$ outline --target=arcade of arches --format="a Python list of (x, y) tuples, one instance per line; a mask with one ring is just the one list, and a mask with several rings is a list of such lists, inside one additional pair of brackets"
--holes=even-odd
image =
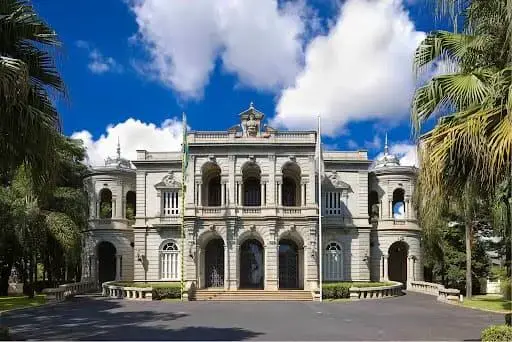
[[(250, 238), (242, 242), (238, 250), (238, 276), (239, 282), (238, 287), (241, 289), (265, 289), (265, 258), (266, 260), (265, 247), (260, 239)], [(278, 268), (278, 288), (283, 289), (304, 289), (303, 279), (304, 261), (303, 248), (293, 240), (284, 238), (279, 241), (277, 258)], [(210, 288), (222, 288), (225, 284), (225, 276), (226, 260), (225, 247), (223, 239), (219, 237), (212, 237), (205, 245), (201, 262), (203, 279), (201, 287)]]

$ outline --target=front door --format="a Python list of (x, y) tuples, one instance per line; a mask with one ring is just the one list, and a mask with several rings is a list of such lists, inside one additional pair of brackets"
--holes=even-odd
[(298, 271), (299, 267), (298, 254), (298, 248), (294, 241), (288, 240), (282, 240), (279, 244), (279, 288), (286, 289), (299, 289), (299, 277)]
[(215, 239), (210, 241), (207, 245), (205, 249), (205, 273), (206, 287), (224, 287), (224, 244), (222, 239)]

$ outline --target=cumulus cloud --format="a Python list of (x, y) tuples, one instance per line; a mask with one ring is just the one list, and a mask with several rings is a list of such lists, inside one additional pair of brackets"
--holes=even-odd
[(416, 84), (412, 68), (413, 54), (418, 44), (426, 35), (416, 30), (400, 0), (349, 0), (342, 5), (338, 19), (327, 35), (314, 38), (308, 45), (305, 52), (305, 66), (296, 78), (294, 84), (283, 91), (277, 103), (277, 114), (273, 121), (274, 125), (295, 129), (311, 128), (315, 126), (315, 115), (320, 114), (323, 119), (323, 133), (333, 136), (340, 132), (347, 122), (374, 119), (398, 121), (409, 112), (411, 97)]
[(118, 140), (120, 140), (122, 156), (130, 160), (136, 159), (136, 149), (144, 149), (152, 151), (180, 151), (182, 140), (182, 122), (175, 118), (166, 120), (158, 126), (153, 123), (146, 123), (130, 117), (126, 121), (110, 125), (106, 128), (106, 132), (102, 134), (98, 139), (95, 139), (89, 131), (85, 130), (73, 133), (71, 137), (75, 139), (81, 139), (86, 147), (88, 158), (88, 164), (95, 166), (103, 166), (106, 158), (110, 156), (115, 156)]
[(220, 60), (225, 71), (235, 75), (242, 84), (260, 89), (275, 90), (292, 83), (301, 68), (302, 55), (302, 39), (307, 27), (304, 17), (306, 10), (305, 1), (285, 2), (281, 7), (277, 0), (196, 0), (192, 1), (174, 0), (132, 0), (129, 5), (135, 15), (138, 26), (137, 40), (146, 48), (150, 56), (150, 62), (142, 66), (137, 62), (138, 69), (147, 72), (186, 97), (200, 98), (218, 59)]
[(104, 56), (97, 48), (93, 48), (90, 43), (79, 39), (76, 43), (77, 47), (84, 49), (88, 51), (89, 60), (88, 67), (91, 72), (95, 74), (102, 74), (108, 72), (122, 73), (123, 69), (122, 66), (116, 62), (114, 58), (108, 56)]

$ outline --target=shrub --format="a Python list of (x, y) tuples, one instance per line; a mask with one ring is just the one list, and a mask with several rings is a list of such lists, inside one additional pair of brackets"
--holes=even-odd
[(326, 283), (322, 285), (323, 294), (323, 298), (333, 299), (348, 298), (349, 298), (349, 289), (352, 285), (348, 283)]
[(483, 330), (481, 338), (483, 342), (506, 341), (512, 341), (512, 327), (505, 325), (495, 325), (487, 328)]
[(181, 298), (181, 284), (177, 283), (170, 283), (172, 284), (167, 284), (156, 287), (154, 285), (153, 289), (152, 294), (153, 299), (157, 300), (175, 298)]

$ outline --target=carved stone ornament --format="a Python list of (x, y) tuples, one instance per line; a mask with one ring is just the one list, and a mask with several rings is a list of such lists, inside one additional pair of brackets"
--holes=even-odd
[(214, 155), (210, 155), (209, 154), (208, 159), (210, 162), (215, 162), (216, 159)]
[(174, 172), (170, 171), (167, 175), (163, 177), (162, 181), (156, 184), (154, 188), (166, 188), (177, 189), (181, 188), (181, 182), (178, 181), (175, 176)]
[(290, 155), (289, 158), (290, 161), (295, 162), (296, 162), (296, 158), (295, 155)]
[(246, 123), (246, 129), (247, 135), (253, 137), (257, 136), (258, 130), (258, 123), (255, 119), (255, 117), (253, 113), (249, 114), (249, 118), (247, 122)]
[(250, 229), (252, 232), (256, 231), (256, 226), (255, 225), (251, 225)]
[(296, 225), (294, 224), (292, 224), (290, 228), (290, 231), (295, 232), (296, 230)]
[(330, 182), (335, 188), (342, 189), (350, 190), (351, 189), (350, 185), (343, 181), (338, 174), (337, 171), (332, 171), (328, 176), (326, 180), (330, 181)]
[(215, 231), (216, 229), (215, 224), (214, 226), (213, 224), (209, 226), (210, 231)]

